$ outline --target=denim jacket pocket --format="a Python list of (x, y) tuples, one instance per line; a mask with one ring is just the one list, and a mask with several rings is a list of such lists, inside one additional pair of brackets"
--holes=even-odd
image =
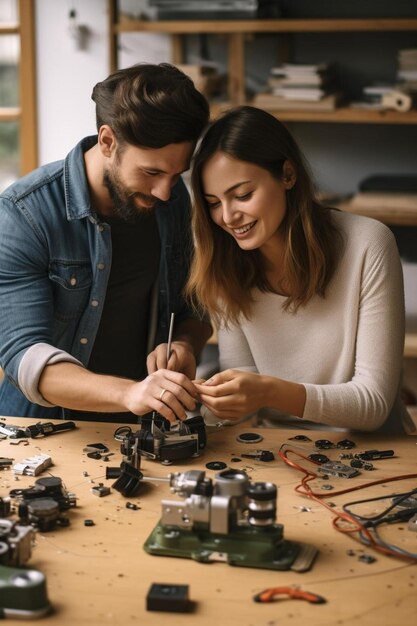
[(56, 260), (50, 262), (49, 273), (49, 278), (52, 282), (54, 306), (54, 317), (60, 321), (68, 321), (78, 317), (87, 306), (92, 284), (92, 274), (91, 265), (82, 261), (78, 262)]

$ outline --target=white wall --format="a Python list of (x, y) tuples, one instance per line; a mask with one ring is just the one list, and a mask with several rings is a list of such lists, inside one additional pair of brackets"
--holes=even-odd
[[(56, 0), (37, 0), (36, 5), (37, 75), (38, 87), (39, 157), (40, 165), (63, 157), (84, 135), (95, 134), (94, 104), (90, 98), (93, 86), (109, 74), (107, 18), (107, 4), (105, 0), (86, 0), (82, 1)], [(87, 26), (91, 33), (89, 44), (85, 50), (78, 49), (75, 40), (71, 37), (70, 30), (69, 10), (74, 7), (76, 9), (79, 23)]]
[[(36, 22), (39, 146), (39, 164), (44, 164), (64, 157), (71, 148), (84, 136), (95, 133), (94, 104), (91, 99), (91, 93), (94, 85), (109, 74), (109, 60), (107, 6), (107, 0), (36, 0)], [(170, 60), (170, 42), (167, 35), (143, 35), (126, 33), (119, 38), (119, 67), (126, 67), (138, 62), (165, 62)], [(90, 35), (85, 49), (80, 49), (71, 33), (69, 13), (72, 8), (76, 10), (78, 24), (88, 28)], [(135, 13), (147, 7), (147, 0), (125, 0), (123, 4), (124, 9)]]

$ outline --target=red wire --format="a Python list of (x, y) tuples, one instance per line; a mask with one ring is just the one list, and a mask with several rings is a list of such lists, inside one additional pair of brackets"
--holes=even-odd
[[(417, 557), (413, 557), (400, 554), (388, 548), (377, 543), (369, 530), (354, 517), (345, 512), (337, 511), (322, 500), (329, 495), (313, 492), (308, 483), (318, 477), (318, 475), (290, 460), (286, 454), (290, 452), (311, 463), (318, 464), (295, 450), (288, 449), (283, 452), (281, 448), (278, 453), (285, 463), (304, 474), (300, 484), (295, 487), (296, 492), (309, 498), (319, 503), (331, 512), (334, 517), (332, 524), (337, 531), (346, 534), (361, 533), (366, 536), (370, 546), (381, 553), (409, 560), (417, 560)], [(337, 491), (332, 491), (332, 496), (340, 495), (362, 489), (372, 486), (405, 479), (416, 478), (417, 474), (408, 474), (385, 479), (381, 479), (341, 490)], [(339, 526), (340, 521), (344, 521), (351, 525), (347, 528), (343, 528)], [(360, 537), (352, 537), (356, 540), (362, 542)]]

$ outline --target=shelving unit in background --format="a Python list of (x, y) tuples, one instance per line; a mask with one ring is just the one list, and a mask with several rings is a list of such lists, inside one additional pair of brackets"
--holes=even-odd
[[(228, 101), (212, 104), (212, 117), (231, 106), (246, 103), (245, 58), (245, 38), (257, 33), (265, 33), (287, 35), (302, 33), (410, 32), (417, 31), (417, 18), (295, 19), (286, 19), (219, 21), (208, 20), (192, 21), (150, 21), (131, 19), (119, 13), (117, 0), (108, 0), (110, 66), (113, 71), (118, 68), (118, 37), (124, 33), (164, 33), (171, 36), (172, 48), (172, 63), (181, 64), (185, 62), (184, 42), (187, 35), (208, 34), (220, 35), (228, 40), (228, 78), (227, 83)], [(399, 125), (417, 125), (417, 109), (402, 113), (395, 111), (380, 111), (350, 108), (346, 106), (330, 112), (289, 110), (277, 112), (277, 117), (284, 122), (360, 124)], [(397, 210), (389, 211), (384, 210), (379, 213), (372, 212), (371, 218), (379, 219), (389, 225), (417, 226), (417, 215), (404, 214)], [(404, 353), (405, 357), (417, 358), (417, 333), (407, 333)], [(282, 50), (285, 56), (285, 44)]]

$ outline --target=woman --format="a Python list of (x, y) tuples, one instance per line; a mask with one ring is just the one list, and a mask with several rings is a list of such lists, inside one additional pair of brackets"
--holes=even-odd
[(404, 335), (404, 301), (402, 269), (394, 237), (389, 229), (380, 222), (321, 206), (315, 198), (312, 182), (299, 149), (289, 132), (275, 117), (259, 109), (246, 106), (231, 110), (212, 124), (203, 138), (194, 160), (192, 183), (195, 202), (193, 219), (196, 242), (196, 252), (187, 288), (188, 296), (199, 302), (219, 326), (220, 373), (205, 382), (196, 385), (203, 403), (218, 419), (235, 420), (266, 407), (273, 410), (279, 421), (292, 420), (307, 428), (316, 424), (368, 431), (383, 428), (402, 432), (401, 423), (408, 415), (399, 397)]

